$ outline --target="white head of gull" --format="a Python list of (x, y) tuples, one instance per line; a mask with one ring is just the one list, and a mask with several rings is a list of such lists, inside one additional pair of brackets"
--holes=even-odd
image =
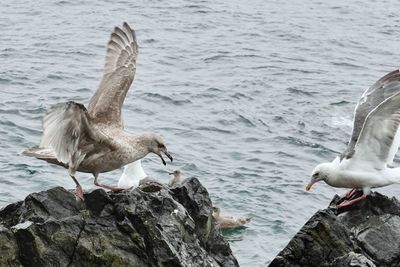
[(23, 154), (65, 167), (76, 184), (76, 195), (84, 201), (83, 189), (75, 177), (76, 171), (94, 174), (94, 185), (115, 191), (119, 191), (123, 189), (101, 184), (97, 181), (99, 174), (117, 169), (127, 164), (139, 160), (150, 153), (156, 153), (161, 159), (163, 164), (166, 164), (162, 156), (163, 153), (172, 161), (171, 157), (162, 138), (157, 133), (142, 133), (132, 134), (124, 131), (121, 115), (122, 106), (126, 95), (135, 76), (138, 48), (135, 33), (126, 22), (122, 27), (115, 27), (108, 43), (103, 78), (96, 92), (90, 101), (87, 109), (81, 104), (72, 101), (58, 104), (50, 108), (43, 119), (43, 133), (40, 145), (26, 150)]
[[(400, 123), (400, 71), (396, 70), (384, 76), (368, 89), (364, 92), (355, 109), (354, 123), (352, 135), (345, 151), (340, 155), (331, 163), (323, 163), (319, 165), (313, 170), (311, 180), (306, 187), (307, 192), (316, 182), (323, 181), (334, 187), (345, 188), (353, 188), (338, 203), (338, 208), (343, 208), (354, 204), (366, 198), (372, 188), (382, 187), (395, 183), (400, 183), (400, 168), (391, 168), (390, 166), (399, 147), (400, 141), (399, 127)], [(360, 197), (356, 197), (356, 193), (357, 189), (362, 189), (363, 193)]]

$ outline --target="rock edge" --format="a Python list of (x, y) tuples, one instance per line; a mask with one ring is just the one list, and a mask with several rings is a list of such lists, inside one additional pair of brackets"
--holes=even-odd
[(85, 195), (86, 199), (85, 203), (77, 201), (74, 193), (60, 187), (28, 195), (25, 200), (11, 204), (0, 210), (0, 266), (239, 266), (237, 261), (211, 215), (212, 204), (207, 191), (196, 178), (188, 178), (180, 185), (170, 188), (164, 185), (144, 185), (131, 191), (119, 193), (107, 193), (101, 189), (97, 189)]
[(301, 229), (269, 265), (271, 267), (295, 267), (304, 266), (311, 267), (316, 266), (337, 267), (346, 266), (373, 267), (400, 266), (400, 204), (396, 198), (391, 199), (381, 194), (375, 192), (367, 197), (366, 201), (348, 209), (340, 212), (335, 208), (340, 196), (335, 196), (327, 209), (318, 211)]

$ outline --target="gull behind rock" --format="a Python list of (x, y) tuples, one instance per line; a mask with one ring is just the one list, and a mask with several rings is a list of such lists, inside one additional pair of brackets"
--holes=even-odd
[(170, 178), (168, 185), (171, 186), (169, 187), (180, 184), (185, 179), (182, 175), (180, 170), (175, 170), (174, 172), (170, 173), (169, 172)]
[(141, 160), (137, 160), (137, 161), (131, 163), (124, 166), (124, 170), (118, 182), (118, 186), (119, 188), (128, 189), (130, 188), (139, 186), (141, 180), (145, 179), (147, 176), (142, 167)]

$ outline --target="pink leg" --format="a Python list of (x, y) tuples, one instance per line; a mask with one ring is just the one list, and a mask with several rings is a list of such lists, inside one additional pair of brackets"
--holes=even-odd
[(84, 195), (84, 194), (83, 190), (81, 186), (77, 180), (74, 176), (71, 176), (74, 181), (76, 184), (76, 195), (83, 201), (85, 200)]
[(353, 196), (357, 191), (357, 190), (358, 189), (354, 188), (352, 189), (345, 194), (344, 199), (351, 199)]
[(104, 185), (98, 182), (97, 183), (98, 174), (94, 174), (95, 180), (94, 178), (94, 183), (95, 185), (112, 191), (113, 192), (120, 192), (124, 190), (124, 189), (116, 187), (108, 186), (109, 185)]
[(338, 205), (337, 206), (338, 210), (339, 209), (353, 205), (365, 199), (366, 199), (367, 195), (363, 194), (363, 195), (357, 198), (350, 200), (345, 200)]

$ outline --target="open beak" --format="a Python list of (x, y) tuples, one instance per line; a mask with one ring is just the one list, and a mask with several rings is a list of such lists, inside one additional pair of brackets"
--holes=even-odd
[(164, 166), (166, 165), (166, 163), (161, 154), (158, 154)]
[(172, 156), (167, 152), (169, 151), (164, 151), (164, 154), (169, 158), (172, 163), (173, 161), (173, 160)]
[[(167, 152), (169, 151), (161, 151), (170, 159), (171, 163), (173, 160), (172, 156)], [(166, 163), (162, 156), (161, 152), (160, 154), (158, 154), (160, 158), (162, 161), (163, 165), (166, 165)]]
[(311, 188), (315, 182), (309, 182), (306, 186), (306, 188), (305, 186), (306, 191), (310, 191)]

